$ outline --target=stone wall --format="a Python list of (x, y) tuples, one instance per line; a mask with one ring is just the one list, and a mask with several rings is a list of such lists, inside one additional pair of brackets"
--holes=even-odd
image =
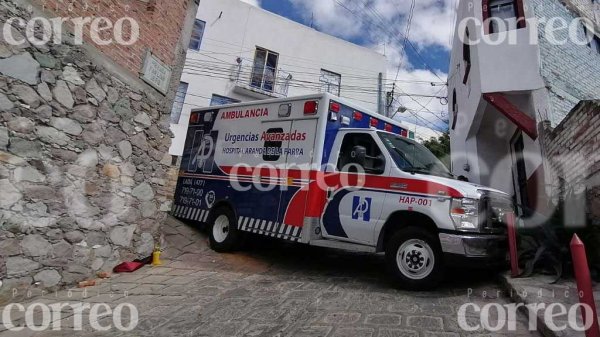
[[(580, 181), (587, 189), (587, 206), (588, 214), (595, 225), (600, 225), (600, 101), (583, 101), (574, 110), (570, 112), (556, 128), (551, 128), (548, 124), (543, 131), (544, 150), (547, 163), (547, 169), (553, 173), (554, 178), (563, 178), (567, 186), (573, 186)], [(555, 185), (557, 184), (557, 179), (552, 179)]]
[[(568, 41), (563, 44), (553, 44), (547, 39), (545, 25), (541, 23), (539, 31), (539, 41), (541, 57), (541, 73), (548, 89), (551, 109), (547, 117), (551, 122), (553, 126), (557, 126), (566, 116), (581, 100), (600, 99), (600, 53), (585, 45), (577, 45), (568, 39), (569, 30), (555, 30), (556, 39), (564, 39)], [(539, 19), (561, 18), (570, 23), (579, 16), (577, 12), (569, 9), (559, 0), (530, 0), (535, 16)], [(583, 38), (583, 29), (580, 25), (577, 32)], [(589, 1), (587, 0), (570, 0), (576, 2)]]
[[(170, 143), (169, 110), (164, 97), (129, 84), (123, 78), (92, 61), (98, 57), (82, 46), (70, 45), (67, 38), (63, 44), (35, 46), (25, 43), (19, 47), (0, 42), (0, 303), (9, 299), (14, 288), (23, 296), (25, 289), (51, 289), (73, 284), (93, 276), (99, 271), (110, 271), (117, 263), (149, 255), (160, 235), (159, 227), (170, 207), (169, 197), (172, 192), (167, 185), (170, 160), (168, 150)], [(15, 15), (28, 19), (31, 15), (10, 1), (0, 0), (0, 23)], [(22, 28), (14, 27), (14, 34), (24, 36)]]

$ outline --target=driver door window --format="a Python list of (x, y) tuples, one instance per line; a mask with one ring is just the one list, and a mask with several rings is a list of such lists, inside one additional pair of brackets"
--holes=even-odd
[[(350, 133), (345, 135), (341, 145), (337, 167), (338, 171), (343, 172), (350, 172), (354, 173), (358, 172), (357, 167), (362, 167), (365, 173), (372, 174), (383, 174), (385, 169), (385, 158), (381, 150), (371, 135), (364, 133)], [(366, 151), (366, 155), (363, 163), (356, 159), (356, 153), (357, 147), (363, 147)]]

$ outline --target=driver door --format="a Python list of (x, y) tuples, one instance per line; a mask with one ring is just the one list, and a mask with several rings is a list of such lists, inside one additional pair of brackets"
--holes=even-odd
[[(333, 149), (332, 153), (338, 153), (336, 171), (338, 178), (336, 187), (330, 188), (327, 194), (327, 201), (322, 221), (324, 229), (323, 236), (328, 238), (370, 245), (374, 244), (373, 232), (380, 219), (383, 204), (385, 200), (385, 192), (377, 189), (381, 175), (385, 176), (387, 170), (386, 160), (381, 147), (369, 133), (349, 132), (338, 136), (343, 138), (335, 142), (338, 150)], [(362, 149), (366, 150), (364, 160), (357, 160), (357, 152)]]

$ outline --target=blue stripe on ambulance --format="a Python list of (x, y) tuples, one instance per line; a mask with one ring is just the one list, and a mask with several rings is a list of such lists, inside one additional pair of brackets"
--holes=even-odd
[[(341, 116), (348, 118), (350, 121), (350, 125), (346, 126), (341, 124), (342, 118), (338, 118), (337, 121), (331, 121), (328, 114), (323, 152), (322, 165), (329, 163), (332, 148), (338, 132), (340, 129), (347, 128), (358, 128), (367, 129), (371, 128), (370, 121), (371, 117), (377, 118), (377, 116), (372, 116), (360, 111), (358, 111), (346, 105), (340, 104), (341, 109), (340, 112)], [(392, 125), (392, 132), (396, 134), (401, 134), (404, 129), (396, 125)], [(385, 130), (385, 122), (379, 119), (376, 129)], [(354, 112), (359, 112), (365, 116), (360, 120), (354, 119)]]

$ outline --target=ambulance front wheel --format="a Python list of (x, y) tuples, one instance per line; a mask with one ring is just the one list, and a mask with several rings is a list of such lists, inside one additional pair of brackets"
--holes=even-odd
[(422, 290), (434, 288), (441, 282), (444, 272), (442, 252), (438, 239), (434, 234), (427, 230), (415, 227), (409, 227), (396, 231), (388, 242), (386, 249), (386, 258), (389, 269), (396, 281), (404, 288), (415, 290)]
[(229, 252), (235, 249), (239, 241), (240, 234), (236, 226), (235, 216), (229, 208), (217, 208), (213, 213), (209, 222), (209, 240), (211, 249), (212, 249), (218, 252)]

